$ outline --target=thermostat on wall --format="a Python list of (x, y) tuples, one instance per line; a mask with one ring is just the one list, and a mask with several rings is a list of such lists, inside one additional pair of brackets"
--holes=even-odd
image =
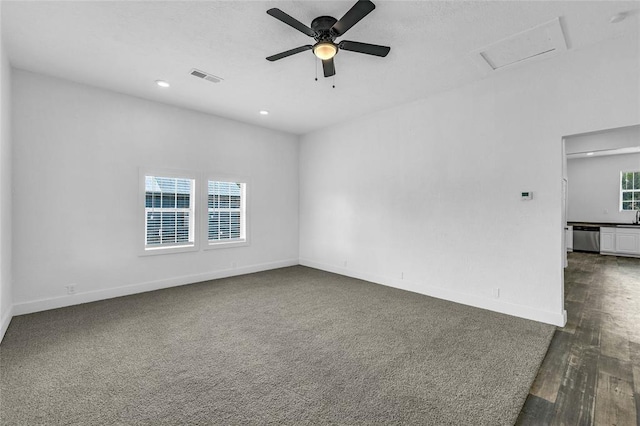
[(528, 192), (521, 192), (521, 200), (525, 201), (526, 200), (532, 200), (533, 198), (533, 193), (530, 191), (526, 191)]

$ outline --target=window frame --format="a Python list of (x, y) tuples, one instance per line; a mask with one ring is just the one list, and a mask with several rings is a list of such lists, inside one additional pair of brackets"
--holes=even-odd
[[(153, 168), (139, 168), (139, 203), (136, 211), (139, 218), (139, 231), (142, 238), (139, 252), (140, 256), (145, 256), (191, 252), (199, 250), (199, 211), (201, 203), (198, 190), (200, 185), (198, 174), (193, 172), (184, 170)], [(155, 247), (149, 247), (146, 243), (147, 224), (146, 189), (146, 176), (186, 179), (191, 180), (192, 188), (190, 199), (190, 203), (191, 207), (187, 209), (183, 208), (179, 209), (191, 212), (189, 228), (189, 234), (193, 236), (193, 241), (187, 244), (168, 245)], [(140, 214), (140, 207), (142, 207), (142, 214)]]
[(640, 170), (631, 170), (629, 171), (621, 171), (619, 180), (618, 184), (619, 192), (619, 212), (635, 212), (640, 210), (640, 207), (633, 209), (627, 210), (623, 208), (623, 203), (629, 201), (624, 201), (624, 193), (632, 193), (632, 206), (633, 204), (634, 200), (633, 194), (635, 193), (640, 194), (640, 189), (623, 189), (622, 186), (623, 176), (628, 173), (634, 173), (634, 185), (635, 183), (635, 174), (640, 174)]
[[(203, 238), (203, 242), (202, 246), (204, 250), (227, 248), (242, 247), (250, 245), (250, 191), (251, 185), (250, 181), (247, 177), (243, 176), (215, 173), (209, 173), (204, 175), (201, 186), (203, 204), (202, 211), (201, 234)], [(231, 182), (240, 183), (242, 189), (240, 213), (241, 233), (241, 238), (239, 239), (216, 241), (209, 240), (208, 235), (208, 226), (210, 210), (208, 204), (208, 187), (210, 181), (227, 182)]]

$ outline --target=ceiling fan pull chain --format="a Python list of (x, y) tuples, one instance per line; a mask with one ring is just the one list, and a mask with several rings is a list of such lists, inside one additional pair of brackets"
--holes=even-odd
[(335, 90), (335, 73), (333, 76), (333, 84), (332, 86)]
[(318, 76), (317, 78), (318, 72), (318, 62), (320, 62), (316, 59), (314, 59), (315, 75), (315, 81), (318, 81)]

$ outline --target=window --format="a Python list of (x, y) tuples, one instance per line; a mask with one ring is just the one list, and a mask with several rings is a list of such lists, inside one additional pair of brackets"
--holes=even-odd
[(144, 216), (140, 213), (140, 238), (144, 234), (144, 245), (141, 244), (140, 255), (150, 255), (196, 251), (202, 248), (207, 249), (228, 248), (248, 245), (247, 179), (236, 176), (205, 175), (190, 171), (147, 169), (140, 168), (140, 206), (144, 205)]
[(160, 249), (194, 247), (194, 225), (195, 179), (180, 177), (165, 177), (144, 175), (145, 197), (145, 251)]
[(239, 182), (233, 182), (213, 180), (208, 180), (208, 189), (207, 193), (208, 213), (207, 236), (209, 245), (217, 245), (222, 243), (241, 242), (246, 242), (246, 184)]
[(627, 211), (640, 210), (640, 171), (636, 171), (632, 172), (621, 172), (621, 192), (620, 211)]

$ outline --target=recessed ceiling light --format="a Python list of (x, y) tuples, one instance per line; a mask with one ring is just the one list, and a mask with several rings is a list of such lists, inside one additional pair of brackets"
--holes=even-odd
[(589, 152), (585, 155), (589, 156), (593, 156), (594, 154), (594, 152)]
[(618, 23), (622, 21), (627, 17), (627, 13), (625, 12), (621, 12), (614, 15), (610, 18), (610, 23)]
[(161, 87), (166, 88), (170, 87), (170, 84), (167, 82), (163, 80), (156, 80), (156, 84)]
[(260, 110), (259, 113), (261, 115), (268, 115), (269, 113), (268, 111), (264, 110)]

